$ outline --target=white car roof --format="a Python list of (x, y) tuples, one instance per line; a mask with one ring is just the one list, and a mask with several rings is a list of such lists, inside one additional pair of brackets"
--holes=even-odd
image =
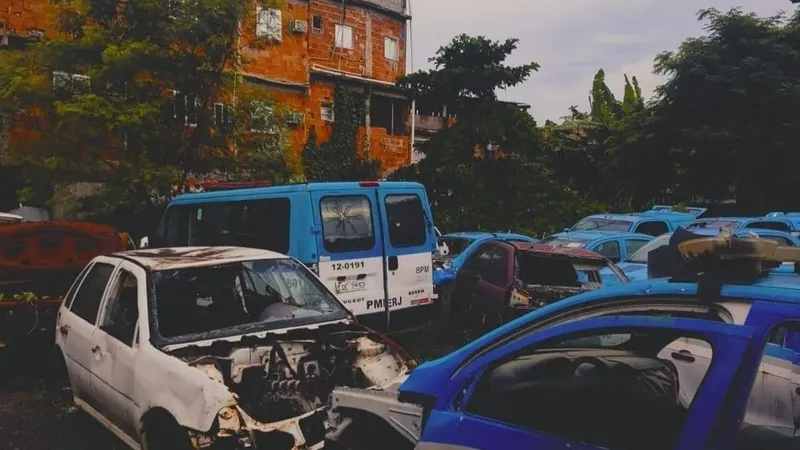
[(209, 266), (246, 261), (272, 259), (284, 259), (288, 256), (273, 251), (240, 247), (208, 247), (187, 247), (165, 248), (135, 250), (116, 253), (111, 256), (123, 258), (136, 262), (147, 270), (168, 270), (184, 268)]

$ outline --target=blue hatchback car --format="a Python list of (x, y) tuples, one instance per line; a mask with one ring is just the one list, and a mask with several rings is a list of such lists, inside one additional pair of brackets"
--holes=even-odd
[(624, 233), (597, 231), (577, 231), (573, 232), (559, 233), (543, 238), (539, 243), (562, 247), (582, 248), (600, 254), (615, 263), (625, 260), (654, 238), (650, 235), (633, 233)]
[[(334, 430), (352, 423), (351, 410), (366, 410), (381, 419), (417, 449), (442, 450), (547, 449), (602, 450), (709, 450), (713, 449), (770, 450), (800, 448), (797, 430), (800, 419), (800, 350), (797, 337), (800, 330), (800, 278), (761, 274), (757, 259), (773, 260), (778, 256), (800, 262), (800, 251), (771, 248), (766, 240), (694, 239), (678, 246), (683, 256), (696, 255), (692, 273), (683, 268), (671, 278), (643, 281), (578, 295), (536, 310), (481, 337), (450, 354), (413, 369), (404, 383), (378, 391), (335, 390), (328, 408)], [(743, 244), (752, 253), (740, 253), (739, 263), (723, 263), (718, 249), (741, 249)], [(744, 273), (744, 260), (752, 262)]]
[[(628, 277), (632, 281), (648, 279), (647, 262), (648, 254), (654, 249), (667, 245), (672, 234), (668, 233), (651, 241), (627, 259), (617, 265)], [(776, 241), (782, 246), (795, 247), (800, 247), (800, 240), (788, 233), (766, 229), (753, 229), (740, 228), (732, 230), (735, 236), (740, 237), (744, 237), (754, 233), (761, 238)], [(706, 228), (690, 229), (693, 233), (705, 236), (713, 236), (719, 233), (720, 229)], [(792, 265), (785, 265), (774, 270), (773, 273), (794, 273), (794, 269)]]
[[(434, 272), (433, 276), (434, 286), (440, 286), (455, 281), (458, 271), (473, 252), (484, 242), (491, 239), (519, 243), (537, 243), (536, 239), (521, 234), (513, 233), (464, 232), (448, 233), (440, 237), (437, 242), (437, 246), (440, 250), (435, 253), (433, 259)], [(441, 250), (445, 246), (447, 254), (442, 254)]]

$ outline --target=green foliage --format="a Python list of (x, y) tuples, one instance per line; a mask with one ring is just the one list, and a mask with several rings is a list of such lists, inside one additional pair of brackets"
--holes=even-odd
[[(238, 23), (254, 14), (254, 5), (247, 1), (198, 0), (175, 2), (157, 2), (150, 0), (72, 0), (57, 3), (60, 36), (32, 44), (25, 52), (1, 52), (0, 61), (0, 114), (13, 130), (28, 132), (31, 139), (14, 141), (10, 154), (20, 162), (46, 170), (49, 184), (89, 179), (103, 183), (103, 189), (84, 203), (94, 219), (126, 225), (140, 216), (147, 216), (182, 187), (188, 176), (285, 179), (291, 176), (286, 157), (287, 144), (281, 111), (262, 90), (245, 86), (233, 74), (242, 62), (237, 50)], [(214, 104), (218, 102), (233, 103), (227, 98), (237, 84), (235, 108), (226, 109), (226, 123), (216, 123)], [(258, 114), (264, 115), (262, 130), (252, 130)]]
[(344, 85), (340, 84), (335, 87), (334, 100), (334, 116), (333, 131), (330, 140), (318, 146), (316, 130), (312, 128), (303, 153), (303, 163), (306, 179), (310, 181), (344, 181), (377, 179), (380, 170), (378, 161), (364, 158), (358, 154), (358, 131), (365, 123), (366, 109), (366, 99), (364, 95), (351, 89)]
[(532, 234), (551, 232), (593, 209), (570, 188), (554, 180), (547, 166), (542, 163), (542, 144), (536, 123), (530, 115), (513, 105), (497, 101), (496, 91), (525, 81), (539, 65), (532, 63), (518, 67), (508, 67), (503, 63), (516, 47), (517, 40), (494, 42), (482, 37), (458, 36), (449, 46), (441, 48), (432, 60), (436, 64), (434, 70), (412, 74), (399, 82), (418, 101), (447, 103), (448, 109), (457, 111), (456, 123), (438, 132), (419, 149), (427, 157), (415, 165), (393, 173), (393, 179), (414, 180), (425, 184), (435, 212), (437, 225), (449, 230), (517, 231)]

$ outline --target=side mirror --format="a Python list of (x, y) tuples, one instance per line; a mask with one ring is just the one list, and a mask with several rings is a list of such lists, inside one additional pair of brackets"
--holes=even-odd
[(139, 247), (140, 249), (144, 249), (149, 247), (149, 237), (144, 237), (140, 239)]

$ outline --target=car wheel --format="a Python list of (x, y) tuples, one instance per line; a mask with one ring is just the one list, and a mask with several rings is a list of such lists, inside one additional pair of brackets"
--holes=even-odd
[(445, 284), (440, 286), (437, 290), (438, 296), (437, 302), (439, 306), (438, 311), (440, 321), (448, 321), (452, 313), (452, 300), (453, 288), (451, 284)]
[(166, 414), (153, 415), (145, 422), (141, 437), (141, 442), (142, 450), (192, 450), (193, 447), (186, 431), (182, 429), (172, 417)]

